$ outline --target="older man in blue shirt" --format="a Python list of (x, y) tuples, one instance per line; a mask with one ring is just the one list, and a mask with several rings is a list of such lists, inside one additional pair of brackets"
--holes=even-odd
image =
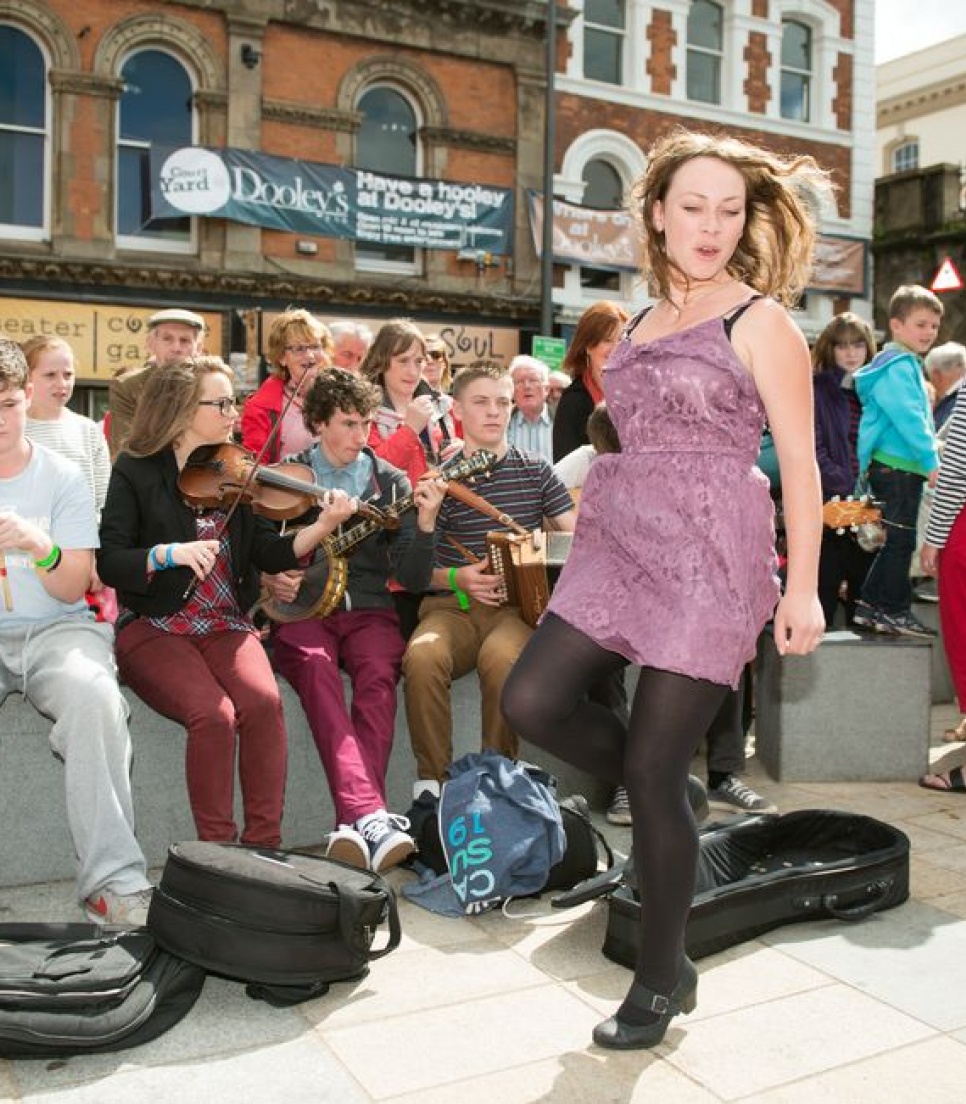
[(552, 464), (552, 418), (547, 401), (549, 390), (549, 367), (542, 361), (529, 355), (518, 355), (511, 361), (510, 372), (514, 387), (513, 395), (514, 409), (510, 419), (507, 434), (509, 442), (525, 452), (542, 457)]

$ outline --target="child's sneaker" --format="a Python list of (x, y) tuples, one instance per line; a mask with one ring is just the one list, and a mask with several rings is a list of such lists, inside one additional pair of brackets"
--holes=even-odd
[(370, 852), (366, 841), (354, 827), (347, 825), (341, 825), (329, 835), (325, 856), (367, 871), (370, 867)]
[(105, 925), (132, 926), (142, 927), (146, 925), (152, 892), (150, 888), (127, 894), (119, 894), (105, 887), (82, 902), (86, 915), (95, 923)]
[(402, 863), (416, 851), (415, 841), (404, 831), (409, 828), (408, 818), (390, 814), (383, 810), (378, 810), (356, 821), (354, 828), (363, 839), (368, 848), (369, 867), (377, 873)]

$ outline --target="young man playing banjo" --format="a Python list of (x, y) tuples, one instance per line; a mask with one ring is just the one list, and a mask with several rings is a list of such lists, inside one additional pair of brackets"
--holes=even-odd
[[(436, 516), (446, 487), (442, 478), (425, 478), (412, 491), (407, 476), (365, 447), (373, 412), (381, 401), (378, 387), (348, 371), (333, 369), (317, 377), (303, 403), (305, 423), (319, 443), (291, 460), (310, 465), (318, 485), (343, 491), (398, 518), (398, 528), (382, 528), (371, 522), (348, 523), (317, 555), (315, 563), (305, 571), (273, 576), (268, 584), (272, 597), (262, 604), (271, 617), (285, 619), (272, 629), (273, 664), (298, 693), (322, 761), (335, 806), (336, 828), (329, 837), (327, 854), (356, 866), (379, 871), (404, 861), (415, 849), (405, 820), (386, 810), (385, 779), (394, 733), (398, 683), (404, 643), (387, 583), (391, 575), (410, 591), (425, 591), (430, 584)], [(351, 709), (346, 703), (340, 669), (345, 668), (352, 685)], [(353, 555), (341, 558), (334, 554), (342, 548)]]
[[(417, 769), (414, 797), (427, 789), (437, 795), (452, 757), (451, 683), (476, 668), (479, 674), (482, 703), (482, 745), (515, 759), (518, 745), (499, 709), (503, 683), (532, 631), (516, 606), (506, 605), (503, 579), (491, 571), (487, 556), (487, 532), (509, 528), (464, 502), (448, 495), (439, 511), (432, 590), (420, 604), (418, 625), (406, 649), (403, 664), (406, 713)], [(453, 385), (454, 415), (462, 424), (465, 456), (483, 448), (498, 457), (492, 469), (473, 484), (476, 492), (494, 508), (528, 531), (548, 528), (572, 532), (576, 518), (571, 497), (547, 461), (508, 444), (507, 431), (513, 400), (513, 381), (505, 369), (495, 362), (478, 361), (459, 371)]]

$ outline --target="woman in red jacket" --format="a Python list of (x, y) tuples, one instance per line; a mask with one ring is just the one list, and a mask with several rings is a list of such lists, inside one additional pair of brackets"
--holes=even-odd
[[(302, 411), (302, 398), (319, 372), (331, 367), (334, 344), (328, 328), (306, 310), (290, 308), (277, 317), (271, 326), (268, 338), (268, 354), (272, 373), (246, 401), (241, 419), (242, 444), (251, 452), (258, 454), (276, 425), (281, 423), (263, 459), (268, 464), (309, 449), (315, 440), (305, 426)], [(294, 401), (287, 404), (290, 395), (297, 391)]]
[(375, 413), (368, 443), (376, 454), (405, 472), (413, 486), (437, 458), (445, 440), (440, 424), (440, 414), (428, 384), (421, 378), (427, 357), (425, 339), (415, 324), (407, 319), (393, 319), (381, 326), (359, 372), (382, 389), (383, 401)]

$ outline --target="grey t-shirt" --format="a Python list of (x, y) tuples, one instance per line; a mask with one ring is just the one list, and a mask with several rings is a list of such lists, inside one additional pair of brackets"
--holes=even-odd
[[(61, 549), (95, 549), (99, 543), (93, 500), (84, 475), (75, 463), (34, 442), (31, 457), (25, 469), (14, 478), (0, 480), (0, 510), (11, 510), (44, 530)], [(0, 600), (0, 625), (23, 625), (47, 622), (88, 609), (83, 598), (74, 603), (65, 603), (47, 594), (34, 565), (33, 557), (27, 551), (9, 550), (5, 557), (13, 609), (8, 612), (5, 601)]]

